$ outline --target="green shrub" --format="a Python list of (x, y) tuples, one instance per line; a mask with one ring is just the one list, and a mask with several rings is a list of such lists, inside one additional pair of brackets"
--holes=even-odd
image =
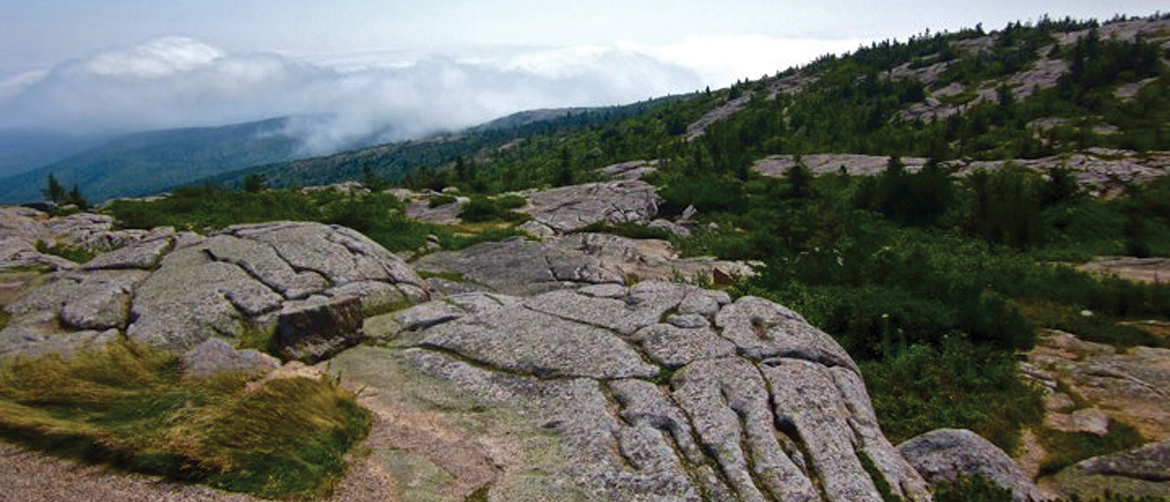
[(528, 204), (528, 200), (519, 195), (513, 194), (508, 194), (497, 197), (495, 201), (498, 206), (504, 209), (508, 210), (522, 208)]
[(348, 469), (343, 456), (369, 432), (370, 414), (332, 379), (275, 379), (248, 391), (242, 378), (225, 374), (209, 380), (181, 380), (177, 356), (119, 342), (104, 349), (81, 352), (68, 360), (55, 354), (35, 360), (21, 359), (0, 368), (0, 436), (23, 445), (62, 456), (180, 480), (198, 482), (268, 498), (315, 498), (327, 496)]
[(446, 194), (438, 194), (430, 197), (428, 200), (428, 208), (436, 208), (448, 205), (456, 202), (458, 199), (454, 196)]
[(1041, 476), (1054, 474), (1080, 461), (1094, 457), (1127, 451), (1141, 446), (1147, 442), (1135, 428), (1121, 422), (1111, 421), (1106, 435), (1098, 435), (1090, 433), (1066, 432), (1043, 428), (1039, 435), (1047, 455), (1040, 468)]
[(499, 202), (485, 197), (472, 197), (468, 204), (464, 206), (458, 215), (461, 220), (470, 223), (479, 223), (496, 221), (519, 222), (528, 219), (527, 215), (511, 211), (502, 206)]
[(943, 484), (936, 487), (934, 498), (935, 502), (1015, 502), (1014, 496), (1011, 490), (1002, 487), (982, 476), (965, 476), (961, 475), (952, 482)]
[(603, 221), (590, 224), (576, 231), (578, 233), (604, 233), (616, 235), (633, 239), (649, 239), (670, 240), (673, 236), (673, 234), (663, 229), (650, 227), (645, 225), (629, 222), (623, 222), (612, 224)]
[(1021, 429), (1041, 422), (1044, 409), (1039, 392), (1019, 379), (1016, 361), (1011, 354), (977, 347), (958, 337), (948, 337), (941, 350), (921, 345), (913, 345), (882, 361), (863, 361), (860, 366), (873, 400), (873, 404), (883, 430), (893, 443), (897, 443), (938, 428), (962, 428), (972, 430), (1007, 451), (1012, 452), (1018, 444)]

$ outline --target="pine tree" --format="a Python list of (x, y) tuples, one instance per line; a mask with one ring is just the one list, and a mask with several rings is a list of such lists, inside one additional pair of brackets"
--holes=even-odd
[(65, 200), (66, 196), (66, 193), (64, 188), (52, 174), (48, 174), (47, 187), (43, 190), (43, 194), (55, 203), (59, 203)]

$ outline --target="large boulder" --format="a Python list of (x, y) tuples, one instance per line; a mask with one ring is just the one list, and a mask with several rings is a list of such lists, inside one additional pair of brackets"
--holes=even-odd
[(674, 283), (645, 282), (632, 286), (603, 284), (521, 298), (487, 293), (459, 294), (392, 314), (397, 331), (383, 348), (363, 347), (342, 353), (330, 363), (353, 384), (371, 390), (366, 405), (395, 424), (397, 440), (370, 456), (392, 472), (405, 464), (413, 466), (400, 482), (433, 491), (415, 494), (420, 499), (461, 499), (477, 488), (495, 500), (764, 501), (777, 500), (882, 501), (877, 485), (884, 484), (905, 500), (929, 500), (926, 483), (882, 435), (856, 364), (831, 339), (790, 310), (754, 297), (732, 301), (726, 294)]
[[(425, 283), (398, 258), (360, 234), (344, 227), (307, 223), (268, 223), (230, 227), (208, 237), (191, 234), (161, 233), (100, 256), (76, 270), (59, 271), (45, 277), (43, 286), (33, 289), (6, 307), (13, 320), (0, 334), (0, 355), (42, 352), (77, 346), (76, 340), (92, 340), (99, 333), (112, 332), (138, 342), (178, 352), (187, 351), (214, 337), (237, 339), (251, 330), (272, 330), (285, 307), (305, 303), (328, 303), (331, 298), (358, 298), (357, 312), (428, 299)], [(333, 334), (362, 324), (359, 317), (355, 322), (333, 326)]]
[(1046, 499), (1020, 466), (1003, 451), (985, 439), (968, 430), (940, 429), (911, 439), (898, 446), (898, 451), (932, 485), (954, 482), (960, 476), (982, 476), (1002, 487), (1012, 491), (1015, 499), (1022, 502), (1042, 500)]
[(276, 338), (285, 356), (295, 360), (316, 361), (328, 358), (343, 349), (357, 344), (362, 341), (364, 318), (361, 300), (357, 297), (341, 297), (323, 303), (287, 304), (283, 307), (277, 320)]

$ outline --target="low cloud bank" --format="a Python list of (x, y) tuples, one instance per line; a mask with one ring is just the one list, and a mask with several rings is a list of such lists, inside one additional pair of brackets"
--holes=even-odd
[(305, 153), (326, 153), (366, 140), (399, 140), (471, 125), (526, 109), (619, 104), (724, 85), (744, 76), (754, 78), (809, 59), (820, 53), (847, 50), (840, 41), (833, 46), (814, 42), (788, 44), (760, 37), (728, 37), (690, 40), (672, 47), (653, 47), (621, 42), (615, 46), (514, 50), (475, 56), (434, 56), (392, 61), (368, 53), (360, 64), (340, 58), (305, 58), (269, 53), (231, 53), (193, 39), (176, 37), (155, 40), (134, 48), (108, 52), (46, 70), (0, 78), (0, 127), (36, 128), (81, 133), (125, 132), (191, 126), (211, 126), (293, 115), (286, 132), (302, 139)]

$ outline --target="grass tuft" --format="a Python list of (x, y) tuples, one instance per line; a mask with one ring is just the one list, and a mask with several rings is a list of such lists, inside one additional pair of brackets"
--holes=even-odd
[(229, 374), (206, 380), (185, 380), (180, 377), (177, 356), (120, 342), (103, 349), (79, 353), (69, 360), (56, 355), (35, 359), (19, 359), (0, 368), (0, 437), (63, 457), (108, 464), (116, 468), (194, 482), (268, 498), (314, 498), (328, 495), (347, 470), (344, 454), (368, 433), (371, 418), (352, 396), (328, 376), (318, 380), (299, 378), (269, 380), (250, 392), (243, 377)]

